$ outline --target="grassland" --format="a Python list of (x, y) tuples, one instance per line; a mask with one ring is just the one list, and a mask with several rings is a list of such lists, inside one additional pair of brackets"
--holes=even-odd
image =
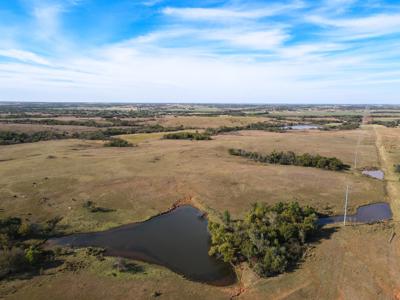
[[(43, 221), (56, 216), (63, 216), (61, 224), (65, 233), (101, 230), (132, 222), (141, 221), (166, 210), (179, 201), (189, 202), (208, 212), (210, 218), (217, 219), (220, 213), (227, 209), (236, 217), (241, 217), (254, 201), (272, 202), (297, 200), (304, 205), (312, 205), (321, 213), (342, 214), (345, 188), (350, 185), (349, 213), (361, 205), (382, 201), (390, 202), (397, 222), (400, 214), (400, 197), (399, 175), (394, 173), (392, 165), (400, 162), (400, 129), (373, 125), (363, 125), (361, 129), (341, 131), (293, 131), (282, 133), (255, 131), (239, 131), (215, 136), (209, 141), (163, 140), (163, 132), (119, 136), (139, 146), (128, 148), (106, 148), (103, 142), (71, 139), (4, 146), (0, 146), (0, 217), (17, 216), (34, 221)], [(291, 272), (267, 279), (260, 279), (242, 265), (240, 283), (231, 287), (215, 287), (189, 281), (164, 268), (138, 262), (144, 271), (134, 274), (121, 274), (111, 269), (115, 258), (97, 260), (81, 251), (62, 258), (81, 267), (71, 270), (62, 265), (45, 270), (39, 276), (0, 281), (0, 296), (7, 299), (153, 299), (154, 291), (161, 291), (161, 299), (228, 299), (235, 294), (240, 299), (400, 299), (400, 240), (397, 236), (389, 243), (389, 237), (400, 229), (396, 221), (382, 224), (340, 227), (331, 226), (320, 232), (322, 238), (312, 246), (302, 264)], [(251, 151), (268, 153), (274, 150), (334, 156), (353, 167), (348, 171), (336, 172), (304, 167), (262, 164), (229, 155), (228, 148), (241, 148)], [(146, 123), (153, 122), (166, 126), (189, 126), (201, 128), (250, 124), (267, 117), (223, 116), (168, 116), (140, 119)], [(382, 168), (387, 176), (384, 182), (361, 175), (361, 170), (368, 167)], [(91, 213), (82, 205), (88, 200), (95, 201), (96, 205), (114, 210), (106, 213)], [(332, 116), (344, 113), (324, 110), (321, 115), (329, 112)], [(200, 108), (214, 113), (221, 108)], [(353, 162), (356, 152), (358, 158), (356, 169)], [(0, 124), (1, 130), (10, 125)], [(122, 108), (118, 111), (126, 112), (129, 108)], [(364, 110), (360, 109), (352, 113), (359, 113)]]

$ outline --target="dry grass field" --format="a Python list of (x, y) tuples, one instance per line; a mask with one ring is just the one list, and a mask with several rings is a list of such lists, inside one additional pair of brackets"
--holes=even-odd
[(62, 125), (52, 125), (30, 124), (19, 124), (12, 123), (8, 124), (0, 124), (0, 129), (3, 131), (10, 131), (24, 133), (29, 133), (45, 131), (50, 131), (59, 133), (68, 132), (72, 133), (77, 132), (98, 131), (100, 128), (86, 126), (66, 125), (68, 126)]
[[(304, 205), (312, 205), (321, 212), (332, 214), (342, 214), (345, 188), (348, 183), (351, 187), (349, 211), (353, 212), (360, 205), (387, 200), (392, 204), (397, 219), (398, 209), (399, 182), (390, 166), (400, 159), (399, 130), (367, 125), (358, 130), (344, 131), (301, 131), (282, 133), (255, 131), (244, 131), (216, 136), (210, 141), (163, 140), (161, 133), (122, 136), (126, 140), (136, 143), (138, 147), (126, 148), (103, 148), (103, 141), (63, 140), (4, 146), (0, 146), (0, 216), (17, 216), (35, 221), (43, 221), (55, 216), (62, 216), (65, 233), (100, 230), (131, 222), (141, 221), (166, 210), (179, 200), (190, 199), (191, 203), (208, 212), (212, 219), (227, 208), (236, 217), (242, 216), (254, 201), (272, 202), (297, 200)], [(222, 288), (191, 282), (162, 267), (141, 263), (145, 271), (139, 274), (115, 277), (110, 270), (114, 257), (100, 262), (84, 256), (72, 258), (86, 263), (79, 270), (69, 271), (61, 267), (45, 270), (41, 276), (0, 282), (0, 295), (8, 299), (127, 299), (135, 294), (135, 299), (151, 299), (154, 291), (162, 291), (162, 299), (227, 299), (238, 293), (240, 299), (395, 299), (400, 295), (399, 239), (388, 242), (391, 232), (399, 229), (397, 223), (341, 227), (331, 226), (321, 232), (323, 238), (314, 244), (300, 267), (282, 275), (266, 279), (260, 279), (247, 269), (242, 270), (240, 284)], [(326, 156), (335, 156), (353, 167), (347, 172), (338, 172), (292, 166), (268, 165), (229, 155), (228, 151), (230, 147), (262, 152), (277, 150), (317, 153)], [(381, 167), (388, 176), (385, 182), (360, 175), (363, 167)], [(107, 213), (91, 213), (83, 208), (83, 203), (89, 200), (94, 201), (97, 205), (115, 210)], [(358, 155), (357, 169), (353, 169), (355, 151)]]
[(219, 116), (165, 116), (154, 119), (148, 122), (151, 124), (160, 124), (167, 127), (171, 127), (182, 126), (190, 128), (215, 128), (223, 126), (244, 126), (252, 123), (269, 121), (271, 119), (264, 117), (257, 117), (235, 116), (221, 115)]
[[(242, 147), (246, 149), (268, 152), (274, 150), (292, 150), (298, 152), (310, 152), (330, 156), (335, 156), (350, 164), (353, 160), (355, 147), (358, 137), (362, 134), (359, 150), (359, 166), (376, 165), (377, 157), (375, 145), (370, 143), (371, 130), (363, 130), (360, 134), (356, 132), (297, 132), (285, 134), (249, 131), (231, 135), (221, 135), (210, 141), (186, 141), (151, 139), (135, 148), (104, 148), (102, 142), (71, 140), (53, 141), (1, 147), (0, 154), (2, 158), (0, 186), (3, 192), (2, 208), (7, 208), (6, 214), (31, 214), (37, 217), (47, 217), (61, 214), (71, 231), (92, 230), (145, 219), (168, 208), (175, 202), (183, 198), (192, 197), (203, 206), (220, 211), (228, 209), (237, 217), (255, 201), (271, 202), (296, 200), (303, 204), (313, 205), (322, 211), (341, 213), (346, 183), (352, 187), (350, 207), (352, 211), (360, 205), (383, 200), (383, 183), (360, 175), (358, 171), (337, 172), (291, 166), (265, 165), (229, 155), (227, 150), (232, 147)], [(91, 200), (105, 207), (116, 209), (115, 213), (97, 216), (83, 215), (82, 202)]]

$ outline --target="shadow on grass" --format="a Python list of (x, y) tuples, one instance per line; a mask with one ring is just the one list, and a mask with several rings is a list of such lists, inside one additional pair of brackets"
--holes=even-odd
[(144, 273), (145, 271), (144, 267), (136, 264), (127, 260), (122, 258), (118, 258), (114, 264), (113, 267), (113, 269), (119, 271), (117, 272), (127, 273), (131, 274)]
[[(337, 226), (333, 227), (322, 227), (320, 226), (313, 235), (308, 238), (307, 244), (310, 246), (314, 246), (314, 247), (321, 243), (324, 240), (329, 240), (334, 233), (337, 232), (339, 228)], [(286, 273), (290, 273), (296, 271), (300, 266), (307, 258), (304, 254), (302, 258), (301, 258), (296, 262), (288, 266), (285, 272)]]
[(18, 280), (27, 280), (32, 279), (37, 276), (48, 276), (53, 274), (44, 274), (45, 271), (52, 269), (54, 269), (60, 266), (64, 263), (64, 261), (56, 259), (57, 260), (50, 261), (40, 265), (35, 268), (31, 268), (19, 271), (20, 272), (11, 272), (3, 274), (1, 275), (3, 275), (0, 279), (1, 280), (5, 282), (9, 281)]

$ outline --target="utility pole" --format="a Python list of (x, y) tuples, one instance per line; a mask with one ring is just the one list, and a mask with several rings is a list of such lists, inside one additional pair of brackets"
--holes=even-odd
[(344, 218), (343, 225), (346, 226), (347, 211), (348, 201), (349, 185), (347, 185), (346, 192), (345, 203), (344, 214)]
[(357, 161), (358, 149), (356, 149), (355, 157), (354, 164), (354, 169), (357, 169)]

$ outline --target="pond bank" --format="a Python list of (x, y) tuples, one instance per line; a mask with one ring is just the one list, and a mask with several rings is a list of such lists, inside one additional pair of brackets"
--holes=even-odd
[(190, 280), (221, 286), (231, 285), (236, 282), (236, 274), (230, 265), (208, 255), (210, 243), (210, 236), (207, 228), (208, 222), (203, 212), (189, 205), (180, 205), (164, 213), (158, 215), (144, 222), (125, 225), (105, 231), (99, 232), (75, 234), (49, 240), (49, 246), (91, 247), (99, 247), (107, 249), (105, 255), (129, 258), (161, 265), (166, 267)]

